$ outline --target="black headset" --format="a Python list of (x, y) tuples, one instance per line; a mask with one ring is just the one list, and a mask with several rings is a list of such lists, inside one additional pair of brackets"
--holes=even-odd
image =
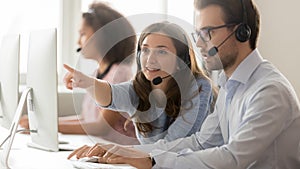
[(241, 42), (245, 42), (250, 39), (251, 35), (251, 29), (249, 25), (247, 23), (247, 13), (245, 5), (244, 0), (241, 0), (242, 9), (243, 15), (243, 22), (239, 24), (238, 28), (236, 30), (235, 35), (237, 40)]
[[(187, 65), (190, 70), (191, 68), (191, 63), (189, 51), (189, 44), (186, 37), (185, 38), (185, 34), (183, 34), (185, 41), (185, 45), (187, 46), (187, 50), (185, 50), (183, 54), (181, 55), (183, 56), (179, 56), (180, 60), (181, 58), (183, 62)], [(138, 43), (137, 48), (137, 55), (136, 59), (137, 65), (137, 70), (141, 70), (141, 66), (140, 59), (141, 49)]]

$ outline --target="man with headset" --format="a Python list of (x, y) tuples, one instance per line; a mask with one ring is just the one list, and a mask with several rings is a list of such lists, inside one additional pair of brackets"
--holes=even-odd
[[(199, 47), (209, 69), (223, 69), (219, 79), (220, 90), (214, 113), (208, 116), (200, 131), (190, 137), (177, 140), (168, 143), (161, 141), (150, 145), (134, 146), (135, 149), (111, 145), (96, 145), (85, 152), (87, 156), (100, 155), (99, 162), (116, 163), (127, 163), (139, 168), (184, 168), (220, 168), (224, 169), (251, 168), (300, 168), (300, 135), (298, 131), (300, 127), (300, 110), (299, 102), (293, 88), (284, 76), (270, 63), (263, 59), (256, 47), (259, 30), (259, 14), (252, 0), (195, 0), (195, 7), (198, 13), (196, 19), (196, 33), (195, 39), (198, 47)], [(83, 152), (74, 152), (78, 155)]]

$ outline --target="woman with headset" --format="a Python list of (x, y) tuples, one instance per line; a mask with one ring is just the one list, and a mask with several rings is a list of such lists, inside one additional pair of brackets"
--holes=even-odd
[[(138, 41), (137, 58), (138, 70), (134, 80), (120, 84), (111, 84), (106, 81), (100, 80), (87, 76), (80, 72), (66, 65), (63, 66), (69, 71), (64, 80), (66, 86), (70, 88), (75, 87), (83, 88), (87, 90), (95, 100), (99, 106), (108, 109), (127, 112), (134, 123), (137, 137), (141, 144), (153, 143), (161, 139), (167, 141), (171, 141), (180, 138), (189, 136), (200, 130), (202, 124), (207, 115), (212, 111), (215, 98), (215, 92), (210, 80), (198, 66), (196, 62), (196, 58), (189, 39), (184, 30), (175, 24), (167, 22), (159, 22), (151, 25), (144, 29)], [(84, 146), (80, 150), (87, 149), (90, 147)]]

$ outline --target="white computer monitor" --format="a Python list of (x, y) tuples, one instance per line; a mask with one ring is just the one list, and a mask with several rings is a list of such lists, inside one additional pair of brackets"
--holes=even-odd
[(43, 150), (52, 151), (58, 151), (58, 108), (57, 85), (57, 29), (49, 29), (36, 31), (30, 33), (29, 42), (28, 54), (27, 75), (27, 87), (32, 89), (27, 98), (27, 106), (30, 130), (37, 131), (36, 133), (31, 133), (31, 143), (27, 143), (31, 147), (38, 148)]
[(18, 104), (19, 90), (19, 64), (20, 42), (20, 35), (6, 35), (2, 37), (0, 49), (0, 125), (8, 129), (11, 125)]

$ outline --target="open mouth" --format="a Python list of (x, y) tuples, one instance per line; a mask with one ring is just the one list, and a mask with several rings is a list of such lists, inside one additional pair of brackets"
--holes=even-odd
[(157, 68), (154, 68), (146, 67), (146, 71), (147, 70), (150, 72), (156, 72), (161, 70)]

